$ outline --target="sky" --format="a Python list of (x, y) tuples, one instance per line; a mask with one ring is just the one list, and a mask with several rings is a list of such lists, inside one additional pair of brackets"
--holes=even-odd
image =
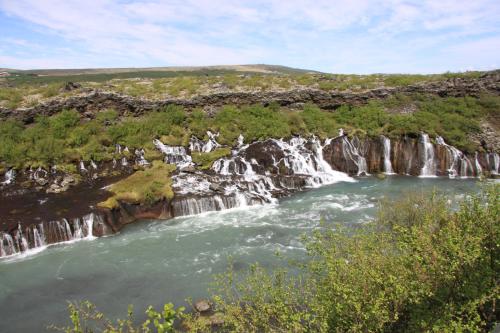
[(500, 0), (415, 0), (317, 0), (313, 1), (291, 0), (248, 1), (228, 0), (84, 0), (0, 0), (0, 68), (33, 69), (50, 68), (147, 67), (252, 64), (274, 64), (334, 73), (440, 73), (448, 71), (487, 70), (500, 68)]

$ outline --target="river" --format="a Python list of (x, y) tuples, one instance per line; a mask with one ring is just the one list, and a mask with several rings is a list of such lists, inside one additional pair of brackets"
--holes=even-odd
[(189, 297), (196, 299), (206, 297), (213, 274), (222, 272), (227, 268), (229, 256), (233, 258), (236, 270), (243, 269), (251, 263), (258, 262), (267, 268), (283, 264), (283, 260), (274, 255), (278, 251), (287, 259), (305, 259), (305, 251), (300, 241), (301, 235), (309, 233), (319, 225), (321, 219), (352, 225), (368, 221), (375, 215), (378, 203), (382, 198), (395, 199), (411, 191), (430, 191), (437, 189), (444, 192), (453, 200), (458, 200), (479, 189), (474, 179), (456, 180), (445, 178), (430, 179), (401, 176), (391, 176), (382, 181), (374, 177), (358, 178), (356, 183), (338, 183), (302, 192), (281, 200), (278, 204), (248, 207), (169, 220), (142, 221), (129, 226), (120, 233), (109, 237), (52, 246), (37, 253), (24, 254), (0, 260), (0, 332), (42, 332), (50, 323), (60, 325), (68, 322), (67, 301), (90, 300), (111, 318), (125, 317), (128, 304), (133, 304), (139, 319), (143, 318), (143, 312), (148, 305), (159, 306), (168, 301), (180, 306)]

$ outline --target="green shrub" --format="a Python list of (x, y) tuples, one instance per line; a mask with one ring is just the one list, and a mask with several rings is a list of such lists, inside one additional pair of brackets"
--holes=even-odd
[[(499, 318), (495, 303), (500, 295), (499, 277), (500, 273), (500, 225), (498, 221), (500, 210), (500, 185), (494, 185), (481, 194), (465, 200), (457, 211), (452, 210), (445, 196), (421, 194), (410, 196), (399, 203), (383, 202), (378, 217), (372, 224), (347, 229), (339, 225), (324, 225), (305, 240), (310, 258), (307, 263), (296, 266), (293, 272), (280, 269), (270, 272), (257, 265), (238, 275), (231, 269), (218, 277), (212, 298), (215, 303), (215, 310), (222, 314), (224, 324), (220, 331), (227, 332), (437, 332), (488, 331)], [(202, 333), (209, 329), (209, 323), (201, 316), (194, 314), (187, 318), (185, 326)]]

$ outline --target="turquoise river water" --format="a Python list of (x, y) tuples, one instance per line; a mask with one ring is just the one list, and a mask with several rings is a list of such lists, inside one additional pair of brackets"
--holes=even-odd
[(0, 332), (43, 332), (50, 323), (60, 325), (68, 322), (67, 301), (90, 300), (111, 318), (125, 317), (128, 303), (134, 305), (139, 320), (143, 318), (143, 312), (148, 305), (159, 306), (167, 301), (181, 306), (189, 296), (195, 299), (207, 297), (207, 290), (214, 274), (222, 272), (228, 267), (228, 257), (232, 257), (236, 269), (243, 269), (251, 263), (258, 262), (266, 267), (275, 267), (284, 261), (274, 255), (277, 250), (286, 258), (305, 259), (305, 252), (300, 240), (302, 235), (318, 227), (321, 219), (349, 224), (363, 223), (370, 220), (376, 212), (378, 203), (382, 198), (395, 199), (411, 191), (430, 191), (437, 189), (446, 193), (453, 200), (458, 200), (477, 190), (476, 180), (452, 180), (445, 178), (425, 178), (393, 176), (381, 181), (373, 177), (360, 178), (354, 183), (338, 183), (303, 192), (281, 200), (278, 205), (256, 206), (164, 221), (143, 221), (131, 225), (118, 234), (108, 237), (52, 246), (38, 253), (0, 260)]

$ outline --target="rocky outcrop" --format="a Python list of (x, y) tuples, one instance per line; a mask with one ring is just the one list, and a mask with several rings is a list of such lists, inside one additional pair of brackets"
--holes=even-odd
[(113, 108), (123, 115), (131, 115), (136, 116), (169, 105), (179, 105), (189, 109), (200, 108), (207, 108), (211, 109), (225, 105), (241, 105), (260, 104), (267, 105), (273, 102), (283, 106), (301, 105), (305, 103), (313, 103), (324, 109), (334, 109), (344, 104), (357, 105), (366, 104), (369, 100), (383, 99), (396, 94), (430, 94), (443, 97), (448, 96), (458, 97), (467, 95), (476, 96), (486, 92), (494, 94), (500, 94), (500, 72), (490, 72), (479, 78), (455, 78), (437, 82), (428, 82), (414, 85), (397, 87), (383, 87), (360, 92), (340, 91), (325, 91), (317, 89), (298, 89), (286, 91), (248, 92), (223, 92), (200, 95), (187, 99), (150, 100), (97, 90), (91, 91), (64, 99), (55, 99), (31, 108), (24, 108), (15, 110), (0, 108), (0, 118), (14, 117), (26, 123), (32, 123), (36, 115), (52, 115), (64, 109), (76, 109), (85, 116), (92, 118), (97, 111), (108, 108)]

